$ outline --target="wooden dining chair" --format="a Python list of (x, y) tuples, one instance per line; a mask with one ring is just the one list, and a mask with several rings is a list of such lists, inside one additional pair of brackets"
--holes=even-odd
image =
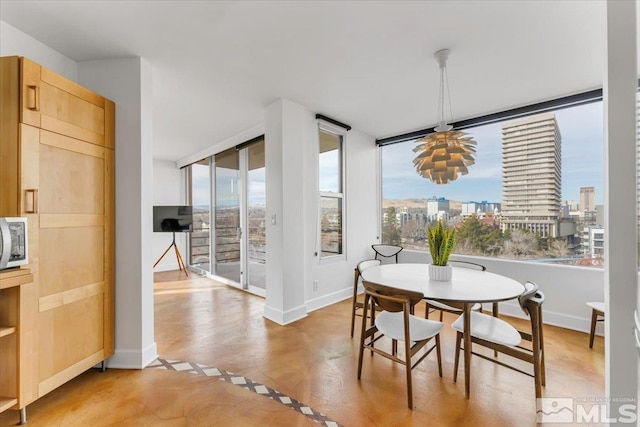
[[(447, 312), (460, 315), (462, 313), (463, 303), (445, 302), (437, 300), (426, 299), (425, 318), (429, 318), (430, 313), (439, 310), (440, 312), (439, 320), (443, 322), (443, 313)], [(448, 263), (455, 267), (467, 268), (482, 271), (486, 271), (486, 267), (480, 264), (464, 261), (456, 261), (450, 260)], [(482, 309), (482, 304), (477, 303), (472, 306), (472, 310), (478, 311)], [(498, 316), (498, 306), (495, 302), (493, 308), (494, 316)]]
[(351, 337), (355, 336), (354, 335), (355, 319), (356, 316), (363, 316), (357, 312), (362, 309), (364, 306), (363, 302), (358, 301), (358, 285), (363, 271), (370, 267), (380, 265), (382, 261), (375, 259), (361, 261), (356, 267), (354, 273), (353, 295), (352, 298)]
[[(357, 378), (361, 379), (363, 355), (365, 349), (405, 366), (409, 409), (413, 409), (412, 382), (412, 369), (432, 352), (435, 347), (436, 350), (439, 374), (442, 378), (442, 367), (439, 334), (443, 327), (441, 322), (421, 318), (413, 315), (415, 305), (423, 299), (423, 293), (399, 289), (369, 282), (363, 281), (365, 292), (364, 310), (362, 323)], [(391, 344), (391, 352), (384, 351), (379, 346), (374, 348), (374, 344), (384, 336), (393, 340)], [(367, 310), (374, 309), (377, 305), (384, 310), (375, 317), (373, 324), (367, 325)], [(434, 337), (436, 343), (429, 348), (412, 364), (413, 357)], [(404, 342), (404, 358), (399, 358), (396, 344), (397, 340)]]
[(601, 322), (604, 321), (605, 313), (605, 302), (587, 302), (587, 306), (589, 306), (592, 310), (591, 326), (590, 333), (589, 348), (593, 348), (593, 346), (595, 335), (595, 331), (597, 322)]
[(388, 258), (395, 257), (395, 263), (398, 263), (398, 254), (403, 250), (402, 246), (393, 245), (377, 244), (371, 245), (371, 246), (375, 253), (375, 259)]
[[(529, 363), (533, 364), (533, 374), (510, 365), (501, 360), (471, 351), (474, 355), (525, 374), (534, 377), (536, 399), (542, 396), (541, 387), (545, 385), (545, 369), (543, 335), (542, 307), (545, 297), (534, 282), (525, 282), (525, 291), (517, 298), (522, 309), (529, 317), (531, 326), (530, 331), (520, 331), (505, 321), (498, 318), (477, 312), (471, 312), (471, 343), (486, 347), (498, 352)], [(451, 326), (457, 331), (454, 370), (454, 382), (457, 382), (457, 375), (461, 345), (463, 339), (464, 325), (463, 316), (460, 316)], [(523, 340), (531, 343), (530, 348), (521, 346)]]

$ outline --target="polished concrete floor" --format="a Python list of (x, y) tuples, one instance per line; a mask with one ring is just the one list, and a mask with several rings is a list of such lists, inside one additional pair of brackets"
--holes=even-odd
[[(454, 384), (452, 380), (455, 335), (448, 325), (455, 317), (446, 315), (442, 336), (443, 378), (438, 377), (434, 353), (414, 369), (414, 410), (407, 409), (404, 368), (381, 357), (365, 357), (361, 382), (357, 381), (358, 337), (350, 339), (350, 300), (310, 313), (305, 319), (283, 327), (262, 318), (263, 299), (194, 275), (187, 279), (176, 271), (155, 274), (155, 335), (160, 357), (166, 360), (188, 362), (233, 373), (277, 391), (323, 414), (340, 426), (534, 426), (536, 414), (533, 379), (476, 357), (472, 359), (471, 399), (465, 400), (463, 376)], [(92, 369), (28, 406), (27, 416), (31, 427), (44, 426), (305, 426), (319, 425), (310, 417), (277, 400), (273, 400), (217, 377), (153, 368), (141, 370), (108, 369), (104, 374)], [(585, 334), (545, 325), (547, 384), (543, 391), (544, 397), (601, 397), (604, 393), (603, 337), (597, 337), (592, 351)], [(0, 426), (15, 425), (19, 419), (17, 410), (0, 413)]]

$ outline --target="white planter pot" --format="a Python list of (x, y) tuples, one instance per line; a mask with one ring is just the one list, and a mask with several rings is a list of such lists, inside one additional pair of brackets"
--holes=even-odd
[(429, 276), (431, 280), (440, 281), (450, 281), (452, 277), (452, 265), (440, 266), (429, 264)]

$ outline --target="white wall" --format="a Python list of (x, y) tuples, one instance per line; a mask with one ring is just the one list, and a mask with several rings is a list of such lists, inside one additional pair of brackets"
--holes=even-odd
[(0, 20), (0, 56), (23, 56), (64, 76), (69, 79), (77, 82), (78, 71), (78, 67), (76, 62), (54, 50), (46, 45), (12, 26)]
[(637, 27), (636, 2), (618, 2), (608, 1), (607, 6), (607, 61), (603, 91), (605, 132), (604, 162), (605, 170), (605, 234), (605, 368), (607, 372), (605, 388), (607, 397), (611, 399), (610, 410), (613, 417), (619, 414), (620, 406), (638, 395), (638, 355), (636, 346), (634, 313), (638, 300), (637, 231), (638, 226), (637, 207), (637, 132), (636, 128), (637, 114), (636, 94), (638, 86), (636, 33)]
[[(175, 162), (171, 161), (154, 159), (153, 164), (153, 205), (182, 205), (186, 204), (185, 183), (185, 176), (184, 171), (178, 168)], [(152, 246), (152, 256), (155, 262), (169, 246), (172, 242), (172, 233), (153, 233)], [(162, 260), (154, 269), (155, 272), (174, 270), (179, 269), (175, 253), (172, 249), (164, 256)], [(187, 261), (186, 256), (186, 233), (176, 233), (176, 242), (186, 264)]]
[[(353, 271), (357, 263), (368, 256), (369, 246), (377, 241), (377, 192), (376, 180), (371, 178), (377, 169), (377, 152), (373, 138), (355, 130), (348, 131), (345, 140), (346, 165), (346, 258), (321, 264), (316, 254), (318, 250), (318, 126), (314, 113), (288, 100), (279, 99), (267, 108), (265, 124), (267, 187), (267, 286), (265, 310), (265, 317), (281, 324), (289, 323), (305, 316), (307, 312), (347, 298), (351, 295)], [(318, 280), (318, 291), (313, 291), (313, 283)], [(276, 224), (271, 224), (271, 219), (275, 216)]]
[(116, 353), (107, 361), (108, 366), (120, 368), (143, 368), (157, 358), (157, 349), (154, 339), (153, 259), (152, 254), (152, 207), (153, 195), (152, 74), (150, 65), (141, 58), (119, 58), (115, 59), (81, 62), (78, 67), (79, 83), (114, 101), (116, 105), (116, 190), (116, 263), (115, 286)]

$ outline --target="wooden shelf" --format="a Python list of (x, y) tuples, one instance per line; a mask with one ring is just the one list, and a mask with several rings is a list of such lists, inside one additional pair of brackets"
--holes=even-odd
[(18, 286), (29, 283), (33, 282), (33, 276), (29, 269), (16, 269), (12, 270), (8, 270), (0, 272), (0, 289), (5, 289)]
[(0, 337), (3, 337), (12, 334), (16, 332), (16, 327), (8, 327), (0, 326)]
[(0, 412), (2, 412), (12, 407), (17, 404), (17, 400), (16, 398), (12, 398), (4, 397), (0, 396)]

